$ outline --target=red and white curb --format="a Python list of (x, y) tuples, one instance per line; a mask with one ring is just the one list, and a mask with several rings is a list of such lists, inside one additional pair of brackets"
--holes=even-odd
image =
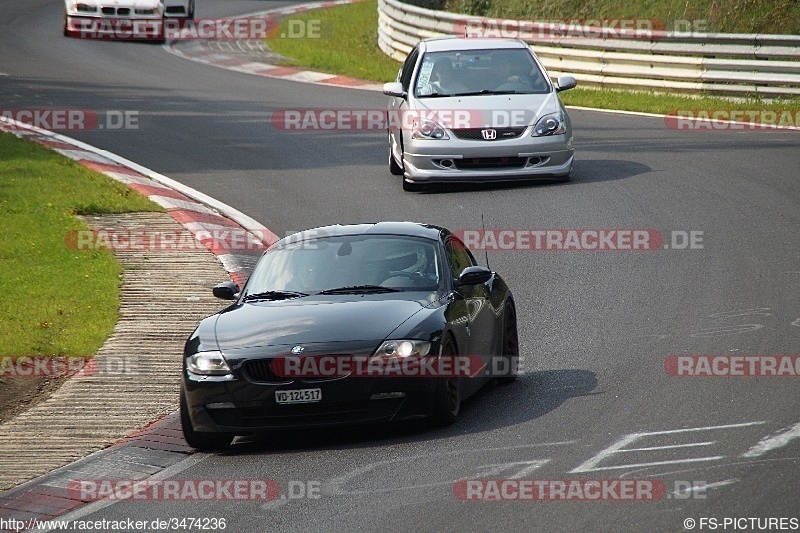
[(100, 172), (111, 178), (124, 183), (166, 209), (169, 214), (189, 231), (215, 255), (234, 281), (241, 287), (247, 279), (257, 257), (252, 254), (238, 253), (216, 239), (208, 239), (208, 235), (226, 231), (240, 233), (243, 228), (248, 234), (248, 240), (263, 243), (265, 249), (279, 239), (273, 232), (255, 220), (228, 205), (178, 182), (117, 155), (63, 135), (0, 117), (0, 131), (8, 132), (52, 149), (72, 159), (86, 167)]
[[(194, 40), (190, 42), (176, 41), (167, 43), (162, 47), (170, 53), (189, 60), (233, 71), (249, 74), (328, 86), (343, 87), (376, 91), (382, 91), (382, 84), (372, 82), (344, 76), (329, 74), (260, 62), (254, 62), (221, 53), (210, 53), (202, 41)], [(283, 8), (272, 9), (230, 18), (230, 20), (260, 17), (279, 19), (289, 15), (314, 9), (321, 9), (359, 2), (364, 0), (332, 0), (334, 1), (315, 2)], [(177, 43), (181, 43), (180, 48), (176, 47)]]

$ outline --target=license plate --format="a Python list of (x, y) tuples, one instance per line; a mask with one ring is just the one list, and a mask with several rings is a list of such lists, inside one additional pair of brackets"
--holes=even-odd
[(281, 404), (316, 403), (322, 400), (322, 391), (319, 387), (314, 389), (284, 390), (275, 391), (275, 397), (276, 403)]

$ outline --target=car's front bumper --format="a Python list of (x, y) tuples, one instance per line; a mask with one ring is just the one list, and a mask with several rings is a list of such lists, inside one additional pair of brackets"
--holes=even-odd
[(146, 15), (121, 17), (96, 15), (87, 15), (83, 13), (74, 14), (66, 13), (64, 28), (66, 34), (72, 36), (93, 39), (158, 39), (164, 36), (164, 18), (160, 15)]
[(569, 175), (573, 164), (573, 142), (570, 134), (541, 137), (533, 137), (527, 132), (516, 139), (489, 141), (468, 141), (451, 137), (447, 140), (409, 139), (404, 148), (405, 179), (417, 183), (440, 182), (481, 182), (488, 181), (561, 177)]
[[(398, 421), (428, 416), (432, 411), (437, 379), (419, 378), (348, 377), (325, 381), (301, 380), (280, 384), (267, 384), (255, 383), (242, 379), (218, 382), (204, 381), (198, 382), (188, 378), (184, 371), (184, 391), (194, 431), (202, 432), (224, 432), (243, 434), (272, 429), (310, 427)], [(275, 390), (322, 389), (322, 400), (315, 403), (281, 405), (276, 402)]]

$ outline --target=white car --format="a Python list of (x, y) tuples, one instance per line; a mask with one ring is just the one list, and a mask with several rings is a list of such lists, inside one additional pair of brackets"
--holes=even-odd
[(195, 0), (65, 0), (64, 31), (65, 36), (89, 38), (129, 38), (158, 39), (164, 36), (164, 21), (168, 19), (189, 20), (194, 18)]
[(410, 52), (395, 82), (384, 84), (383, 92), (391, 97), (388, 110), (388, 158), (390, 173), (403, 176), (404, 190), (417, 190), (429, 183), (470, 183), (537, 179), (563, 181), (568, 180), (573, 164), (573, 141), (571, 121), (557, 93), (576, 87), (575, 77), (562, 75), (554, 84), (536, 55), (522, 40), (461, 38), (451, 36), (422, 40)]

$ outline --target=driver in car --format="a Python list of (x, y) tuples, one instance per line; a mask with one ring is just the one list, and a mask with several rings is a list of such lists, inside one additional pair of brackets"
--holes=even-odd
[(440, 57), (434, 64), (431, 74), (432, 81), (431, 85), (434, 91), (440, 94), (455, 94), (469, 92), (469, 88), (457, 79), (456, 72), (449, 57)]

